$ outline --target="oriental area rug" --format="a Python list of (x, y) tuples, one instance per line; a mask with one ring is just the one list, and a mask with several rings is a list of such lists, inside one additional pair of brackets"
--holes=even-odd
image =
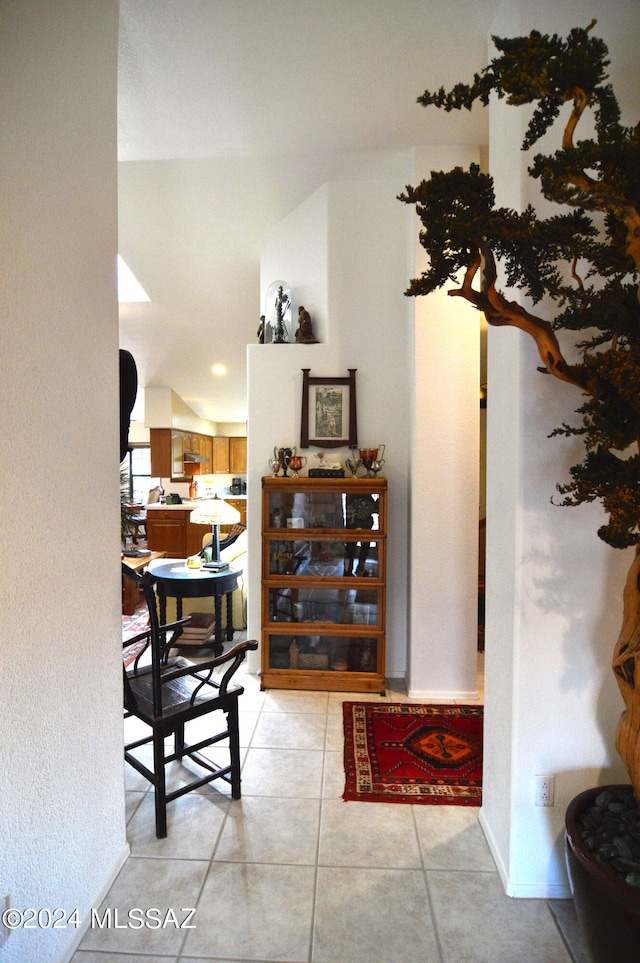
[(345, 800), (435, 805), (480, 806), (482, 797), (482, 759), (483, 707), (467, 705), (421, 705), (400, 703), (344, 702), (343, 707), (344, 731)]
[[(140, 603), (132, 616), (122, 616), (122, 634), (123, 644), (128, 639), (146, 630), (149, 626), (149, 618), (147, 609), (145, 603)], [(133, 645), (123, 649), (123, 660), (125, 667), (128, 667), (145, 647), (145, 641), (143, 640)]]

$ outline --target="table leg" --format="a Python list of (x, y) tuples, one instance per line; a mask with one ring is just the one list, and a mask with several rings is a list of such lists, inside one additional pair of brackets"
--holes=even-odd
[(231, 592), (226, 593), (227, 613), (227, 631), (226, 635), (227, 641), (232, 641), (234, 636), (233, 617), (232, 605), (233, 597), (233, 593)]
[(159, 608), (159, 620), (161, 625), (166, 623), (166, 596), (159, 586), (158, 590)]
[(215, 621), (215, 640), (218, 645), (222, 645), (224, 638), (224, 628), (222, 624), (222, 598), (220, 595), (216, 595), (214, 599)]

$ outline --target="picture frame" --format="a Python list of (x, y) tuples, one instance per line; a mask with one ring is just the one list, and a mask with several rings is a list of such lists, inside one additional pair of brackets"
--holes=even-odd
[(353, 603), (351, 607), (352, 624), (370, 624), (371, 620), (371, 606), (363, 603)]
[(348, 377), (311, 377), (309, 369), (302, 369), (303, 375), (300, 448), (317, 447), (323, 449), (357, 446), (356, 369), (348, 369)]

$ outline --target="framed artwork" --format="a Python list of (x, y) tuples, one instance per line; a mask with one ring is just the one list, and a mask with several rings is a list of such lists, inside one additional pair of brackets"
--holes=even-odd
[(369, 604), (355, 603), (351, 606), (352, 616), (352, 624), (370, 624), (371, 608)]
[(357, 446), (357, 420), (355, 376), (357, 369), (348, 369), (349, 377), (310, 377), (310, 369), (303, 369), (303, 380), (300, 448), (307, 448), (311, 446), (322, 448), (332, 448)]

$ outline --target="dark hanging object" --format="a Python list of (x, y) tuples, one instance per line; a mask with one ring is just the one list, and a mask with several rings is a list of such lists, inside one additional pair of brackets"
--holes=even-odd
[(128, 438), (130, 423), (130, 416), (136, 400), (138, 383), (136, 362), (130, 352), (120, 349), (119, 354), (120, 389), (120, 464), (126, 456), (128, 447)]

